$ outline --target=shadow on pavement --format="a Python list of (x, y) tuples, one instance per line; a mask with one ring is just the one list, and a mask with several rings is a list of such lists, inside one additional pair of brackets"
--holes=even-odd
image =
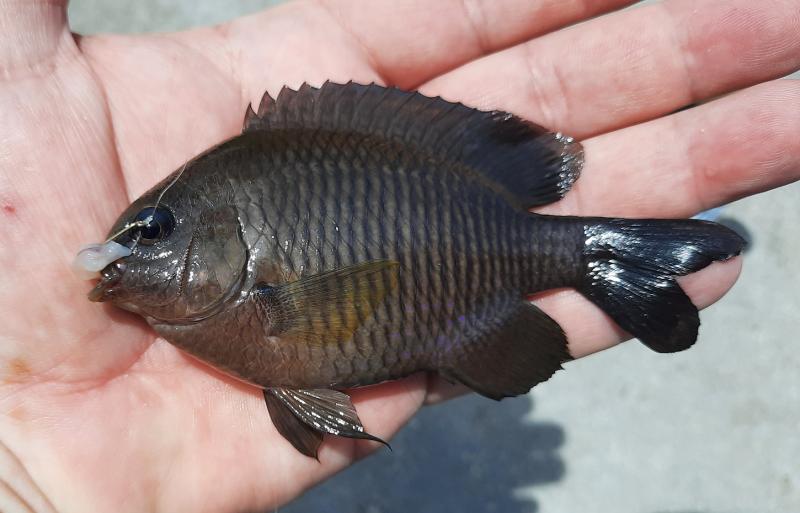
[(565, 439), (565, 432), (558, 424), (527, 419), (533, 405), (529, 397), (507, 399), (499, 403), (473, 395), (421, 411), (391, 442), (394, 452), (382, 451), (307, 493), (292, 504), (280, 509), (281, 513), (298, 513), (312, 511), (360, 513), (441, 513), (471, 511), (513, 513), (530, 513), (539, 511), (535, 499), (517, 496), (516, 489), (533, 485), (557, 482), (565, 475), (565, 468), (558, 452)]

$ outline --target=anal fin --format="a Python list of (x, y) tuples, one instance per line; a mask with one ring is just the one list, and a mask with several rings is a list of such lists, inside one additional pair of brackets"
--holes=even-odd
[(264, 394), (272, 420), (279, 432), (302, 454), (317, 458), (318, 449), (324, 433), (350, 438), (369, 440), (379, 442), (390, 447), (386, 442), (366, 432), (348, 395), (339, 391), (327, 389), (299, 389), (272, 388), (264, 390)]
[(572, 359), (568, 350), (566, 338), (560, 326), (551, 318), (535, 306), (520, 299), (509, 300), (513, 303), (506, 308), (499, 305), (495, 308), (494, 319), (488, 307), (485, 315), (492, 320), (487, 322), (482, 334), (474, 341), (457, 352), (440, 371), (444, 377), (456, 380), (485, 396), (497, 400), (526, 393), (535, 385), (548, 379), (561, 368), (561, 364)]

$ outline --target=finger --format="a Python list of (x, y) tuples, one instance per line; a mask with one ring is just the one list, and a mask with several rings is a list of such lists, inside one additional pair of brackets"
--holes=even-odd
[(551, 213), (634, 217), (682, 217), (800, 179), (800, 85), (800, 81), (783, 79), (760, 85), (667, 117), (586, 140), (586, 165), (582, 177), (565, 199), (542, 210)]
[(16, 79), (32, 75), (37, 76), (50, 70), (58, 54), (69, 51), (71, 46), (71, 37), (66, 27), (66, 0), (45, 1), (41, 0), (22, 1), (16, 0), (0, 0), (0, 79)]
[[(571, 291), (565, 291), (556, 293), (547, 293), (533, 302), (556, 320), (564, 328), (569, 344), (570, 354), (575, 358), (580, 358), (610, 347), (630, 338), (630, 335), (621, 330), (608, 316), (577, 292)], [(717, 262), (698, 272), (679, 279), (679, 283), (694, 304), (700, 309), (706, 308), (720, 299), (733, 286), (741, 271), (741, 257), (723, 262)], [(697, 337), (702, 339), (702, 327)]]
[(473, 106), (503, 109), (580, 138), (664, 115), (691, 103), (739, 88), (786, 75), (800, 67), (800, 9), (796, 0), (766, 0), (756, 3), (749, 0), (671, 0), (603, 17), (528, 42), (468, 64), (425, 85), (421, 90), (430, 94), (457, 95), (458, 99)]
[[(582, 177), (565, 199), (542, 210), (547, 212), (588, 215), (651, 216), (684, 216), (738, 198), (800, 179), (800, 140), (796, 136), (800, 131), (800, 81), (779, 80), (730, 95), (702, 106), (645, 124), (621, 130), (585, 141), (587, 164)], [(598, 308), (573, 290), (542, 294), (535, 302), (565, 328), (573, 357), (581, 357), (609, 347), (628, 337)], [(703, 308), (718, 300), (733, 284), (740, 271), (741, 259), (715, 264), (704, 270), (679, 280), (696, 306)], [(452, 384), (435, 375), (429, 380), (426, 404), (437, 403), (470, 391), (462, 385)]]
[(328, 0), (324, 2), (291, 3), (223, 25), (215, 32), (209, 29), (194, 31), (185, 38), (220, 67), (230, 69), (234, 79), (242, 85), (242, 110), (249, 101), (258, 101), (265, 90), (275, 95), (284, 84), (295, 88), (306, 81), (316, 85), (327, 79), (340, 82), (351, 80), (363, 83), (376, 82), (411, 88), (433, 76), (487, 53), (576, 21), (632, 3), (634, 0), (599, 0), (589, 3), (578, 0), (555, 2), (547, 0), (451, 0), (440, 2), (417, 0), (366, 2)]
[(304, 5), (310, 10), (319, 9), (324, 16), (318, 21), (329, 26), (332, 22), (345, 37), (342, 42), (355, 49), (380, 76), (384, 82), (411, 88), (429, 78), (475, 58), (555, 29), (636, 2), (631, 0), (601, 0), (589, 2), (582, 0), (452, 0), (433, 2), (422, 0), (382, 1), (364, 2), (357, 0), (325, 0)]
[(472, 392), (470, 388), (460, 383), (453, 383), (443, 378), (437, 373), (431, 373), (428, 380), (426, 395), (424, 405), (434, 405)]

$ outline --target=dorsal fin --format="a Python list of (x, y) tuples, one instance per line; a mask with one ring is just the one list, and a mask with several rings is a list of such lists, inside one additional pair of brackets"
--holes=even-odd
[(499, 111), (481, 111), (441, 99), (372, 84), (362, 85), (351, 82), (344, 84), (325, 82), (319, 89), (304, 83), (297, 91), (284, 87), (275, 100), (265, 93), (256, 113), (250, 105), (246, 113), (243, 132), (279, 129), (327, 130), (365, 134), (378, 134), (416, 146), (443, 157), (459, 160), (505, 189), (521, 208), (547, 204), (563, 197), (578, 177), (583, 164), (583, 150), (579, 143), (562, 134), (550, 132), (544, 128), (508, 113)]

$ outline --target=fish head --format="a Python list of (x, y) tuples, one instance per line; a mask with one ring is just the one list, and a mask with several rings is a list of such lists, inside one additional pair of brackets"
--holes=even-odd
[(132, 203), (119, 217), (109, 232), (109, 240), (128, 248), (130, 253), (107, 264), (100, 272), (100, 281), (89, 294), (90, 301), (107, 302), (159, 322), (188, 323), (199, 321), (212, 316), (238, 297), (246, 274), (248, 252), (242, 238), (241, 225), (235, 206), (210, 183), (190, 184), (165, 181)]

